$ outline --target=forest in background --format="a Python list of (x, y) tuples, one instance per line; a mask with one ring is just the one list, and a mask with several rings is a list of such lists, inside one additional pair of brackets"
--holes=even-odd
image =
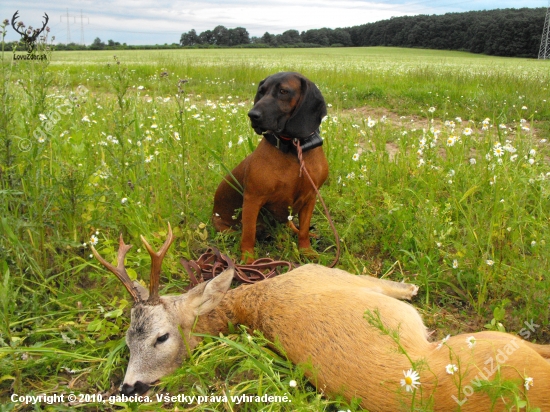
[(490, 55), (516, 57), (537, 57), (546, 13), (546, 8), (522, 8), (520, 9), (501, 9), (460, 13), (449, 13), (442, 15), (424, 15), (397, 17), (353, 27), (332, 29), (328, 28), (314, 29), (300, 32), (296, 30), (288, 30), (281, 34), (271, 34), (267, 32), (262, 37), (249, 37), (248, 32), (243, 28), (228, 29), (222, 26), (197, 34), (194, 29), (181, 35), (180, 46), (193, 47), (326, 47), (333, 46), (348, 47), (383, 46), (465, 51)]

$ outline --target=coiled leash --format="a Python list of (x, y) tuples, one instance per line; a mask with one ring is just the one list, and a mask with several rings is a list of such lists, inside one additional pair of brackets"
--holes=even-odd
[[(287, 261), (274, 260), (270, 258), (260, 258), (247, 265), (243, 265), (235, 264), (230, 257), (221, 253), (218, 249), (211, 247), (196, 260), (189, 260), (181, 259), (180, 262), (184, 267), (189, 277), (190, 281), (189, 289), (200, 283), (211, 279), (217, 276), (227, 268), (234, 268), (235, 272), (234, 278), (236, 281), (249, 284), (254, 283), (279, 275), (280, 268), (286, 268), (288, 272), (300, 265)], [(340, 241), (339, 236), (327, 207), (318, 189), (306, 168), (303, 158), (303, 153), (302, 146), (299, 139), (295, 138), (292, 142), (296, 149), (300, 167), (300, 178), (303, 172), (310, 182), (316, 193), (323, 207), (326, 216), (335, 238), (336, 248), (335, 260), (327, 267), (334, 267), (337, 263), (340, 257)]]

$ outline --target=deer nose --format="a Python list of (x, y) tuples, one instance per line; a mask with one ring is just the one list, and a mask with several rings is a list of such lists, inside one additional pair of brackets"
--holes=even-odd
[(149, 390), (150, 386), (140, 381), (137, 381), (134, 385), (130, 385), (126, 383), (123, 384), (121, 391), (122, 394), (126, 396), (139, 395), (141, 395), (145, 393)]

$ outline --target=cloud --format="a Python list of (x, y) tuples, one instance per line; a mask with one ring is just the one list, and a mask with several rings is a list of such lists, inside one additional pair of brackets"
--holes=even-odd
[[(325, 27), (334, 28), (358, 25), (404, 15), (433, 14), (474, 9), (484, 9), (518, 7), (517, 1), (444, 0), (436, 2), (432, 0), (404, 0), (382, 1), (345, 0), (337, 2), (333, 0), (279, 0), (269, 1), (245, 0), (225, 1), (221, 0), (189, 1), (163, 0), (155, 2), (148, 0), (101, 0), (97, 1), (85, 0), (78, 1), (60, 0), (52, 4), (34, 0), (3, 0), (0, 9), (0, 19), (10, 18), (16, 10), (20, 11), (21, 20), (28, 24), (36, 26), (41, 22), (43, 13), (47, 12), (50, 17), (49, 26), (59, 42), (66, 43), (68, 33), (71, 41), (80, 42), (83, 33), (88, 45), (97, 37), (105, 41), (109, 39), (130, 44), (152, 44), (177, 43), (182, 33), (195, 29), (198, 33), (222, 25), (228, 28), (245, 27), (251, 36), (260, 36), (267, 32), (278, 34), (290, 29), (301, 31)], [(546, 0), (523, 0), (521, 7), (546, 7)], [(18, 35), (10, 30), (7, 37), (8, 41), (17, 39)]]

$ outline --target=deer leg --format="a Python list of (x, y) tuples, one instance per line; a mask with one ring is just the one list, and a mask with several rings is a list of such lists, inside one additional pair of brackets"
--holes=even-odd
[(371, 276), (363, 276), (365, 275), (359, 277), (364, 280), (366, 286), (375, 291), (397, 299), (405, 299), (409, 300), (416, 295), (419, 289), (417, 285), (393, 281), (385, 279), (381, 279)]

